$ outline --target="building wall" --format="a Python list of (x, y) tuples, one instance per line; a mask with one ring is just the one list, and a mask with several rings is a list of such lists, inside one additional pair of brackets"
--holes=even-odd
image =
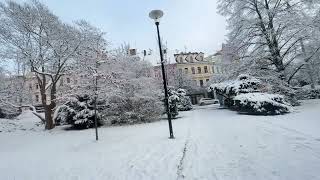
[[(197, 86), (203, 87), (208, 85), (208, 80), (209, 82), (213, 74), (213, 69), (212, 71), (213, 64), (209, 62), (196, 62), (194, 63), (185, 63), (177, 64), (177, 66), (178, 72), (184, 75), (188, 75), (189, 76), (196, 82)], [(201, 82), (203, 83), (201, 86)]]
[(204, 57), (204, 53), (200, 52), (200, 53), (195, 52), (193, 52), (188, 53), (184, 53), (174, 54), (175, 60), (176, 60), (178, 73), (184, 75), (191, 77), (199, 87), (203, 87), (207, 86), (214, 72), (214, 66), (212, 62), (207, 61)]

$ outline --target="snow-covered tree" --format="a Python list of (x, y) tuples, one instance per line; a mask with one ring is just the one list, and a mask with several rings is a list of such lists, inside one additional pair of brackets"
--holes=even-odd
[(0, 109), (2, 109), (4, 113), (9, 114), (16, 115), (20, 112), (22, 107), (27, 107), (31, 104), (32, 100), (31, 96), (26, 84), (26, 78), (25, 76), (12, 74), (12, 72), (3, 70), (4, 69), (0, 68)]
[(151, 64), (145, 61), (141, 61), (138, 57), (128, 55), (126, 49), (118, 49), (108, 62), (101, 65), (101, 73), (111, 78), (112, 82), (111, 83), (109, 78), (105, 83), (108, 84), (102, 88), (105, 92), (103, 96), (109, 102), (110, 108), (105, 110), (107, 115), (108, 113), (112, 123), (126, 123), (147, 122), (156, 120), (163, 111), (163, 106), (160, 98), (161, 90), (157, 83), (151, 76)]
[(193, 80), (191, 76), (185, 74), (181, 74), (183, 73), (177, 71), (175, 74), (174, 79), (174, 81), (172, 82), (176, 83), (172, 85), (176, 88), (175, 89), (183, 88), (181, 89), (191, 90), (195, 90), (199, 89), (199, 86), (197, 86), (196, 82)]
[(51, 13), (49, 9), (38, 1), (34, 0), (29, 3), (19, 4), (13, 1), (9, 1), (0, 4), (0, 42), (2, 50), (1, 52), (2, 58), (12, 59), (18, 55), (29, 67), (31, 72), (36, 76), (39, 86), (42, 105), (44, 106), (45, 112), (46, 129), (51, 129), (55, 126), (52, 117), (53, 111), (56, 107), (57, 89), (57, 85), (62, 76), (64, 76), (72, 66), (75, 55), (82, 42), (86, 37), (81, 32), (81, 28), (76, 24), (71, 25), (61, 22), (58, 17)]
[[(71, 124), (74, 128), (79, 129), (91, 128), (94, 127), (95, 115), (94, 105), (96, 100), (88, 95), (79, 95), (74, 98), (73, 98), (64, 104), (58, 107), (56, 111), (55, 112), (54, 119), (57, 125)], [(99, 112), (103, 107), (104, 109), (105, 101), (100, 101), (96, 103), (98, 104), (97, 118), (98, 126), (102, 125), (102, 121), (101, 120), (102, 116)]]
[[(101, 65), (105, 63), (111, 63), (111, 58), (106, 57), (108, 56), (107, 48), (108, 42), (104, 38), (105, 33), (99, 29), (90, 25), (88, 22), (84, 21), (77, 22), (81, 33), (83, 37), (84, 37), (74, 56), (72, 60), (72, 66), (68, 67), (68, 72), (65, 73), (65, 77), (69, 78), (70, 83), (67, 83), (60, 87), (57, 92), (59, 97), (57, 101), (62, 102), (75, 95), (84, 94), (91, 96), (95, 96), (98, 94), (105, 93), (104, 89), (101, 90), (101, 87), (105, 88), (107, 80), (111, 81), (112, 77), (101, 73)], [(71, 84), (71, 78), (73, 82)]]
[(298, 85), (302, 85), (305, 83), (310, 84), (313, 90), (318, 83), (319, 85), (320, 79), (319, 73), (320, 65), (320, 53), (319, 49), (320, 45), (320, 38), (319, 40), (320, 32), (320, 13), (319, 8), (314, 8), (318, 6), (316, 6), (309, 11), (316, 11), (313, 13), (303, 14), (303, 20), (305, 23), (305, 27), (309, 27), (303, 32), (308, 35), (303, 37), (300, 41), (300, 50), (301, 54), (297, 56), (300, 60), (296, 65), (296, 67), (292, 68), (291, 73), (292, 71), (291, 75), (288, 80), (291, 84)]
[(291, 104), (297, 104), (294, 90), (290, 87), (295, 84), (294, 81), (302, 81), (298, 79), (302, 79), (311, 84), (317, 83), (317, 71), (312, 64), (317, 64), (320, 45), (314, 38), (319, 29), (315, 26), (318, 12), (319, 14), (319, 1), (305, 0), (219, 0), (219, 12), (228, 18), (228, 26), (229, 30), (228, 39), (228, 45), (232, 47), (237, 47), (232, 51), (239, 56), (238, 66), (232, 70), (226, 79), (235, 77), (242, 73), (246, 73), (256, 77), (270, 85), (269, 92), (285, 95), (287, 100), (290, 100)]
[(184, 89), (179, 88), (177, 91), (176, 91), (179, 98), (178, 105), (178, 110), (181, 111), (188, 111), (192, 109), (193, 108), (192, 105), (191, 100), (189, 96), (187, 96), (187, 91)]
[(168, 92), (169, 97), (168, 98), (169, 111), (171, 115), (171, 118), (175, 118), (179, 115), (178, 108), (178, 104), (180, 100), (177, 92), (173, 89), (169, 89)]
[(151, 64), (145, 61), (141, 61), (139, 57), (128, 55), (128, 46), (123, 46), (113, 50), (108, 50), (107, 44), (99, 30), (86, 26), (87, 32), (91, 31), (89, 41), (87, 45), (82, 45), (78, 50), (76, 62), (70, 72), (77, 75), (77, 84), (70, 84), (66, 86), (61, 91), (61, 98), (63, 95), (71, 97), (77, 95), (86, 94), (92, 97), (97, 97), (98, 101), (105, 100), (108, 106), (100, 112), (106, 124), (124, 124), (131, 123), (148, 122), (157, 120), (163, 109), (160, 99), (160, 94), (161, 90), (156, 81), (151, 76)]
[[(308, 0), (219, 0), (219, 12), (228, 18), (229, 35), (228, 33), (229, 42), (228, 43), (237, 48), (236, 50), (242, 60), (254, 61), (260, 68), (271, 69), (276, 72), (280, 79), (288, 81), (291, 76), (286, 70), (293, 62), (297, 61), (297, 57), (301, 52), (300, 41), (304, 38), (308, 37), (309, 24), (304, 19), (304, 14), (308, 13), (307, 10), (309, 3), (317, 3), (314, 1), (312, 2)], [(304, 58), (307, 59), (313, 54), (309, 54)]]

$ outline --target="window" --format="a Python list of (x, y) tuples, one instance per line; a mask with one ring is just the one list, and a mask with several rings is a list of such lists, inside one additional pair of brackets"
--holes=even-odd
[(212, 73), (214, 74), (215, 73), (214, 66), (212, 66)]
[(37, 83), (36, 85), (36, 89), (39, 89), (39, 85)]
[(182, 69), (177, 70), (179, 71), (179, 74), (182, 74)]
[(70, 83), (70, 78), (67, 78), (67, 83)]
[(188, 74), (188, 68), (185, 68), (185, 74)]
[(209, 82), (209, 79), (206, 79), (206, 82)]
[(60, 82), (60, 86), (63, 86), (63, 78), (61, 78)]
[(198, 74), (201, 74), (201, 67), (199, 67), (197, 68)]
[(204, 83), (203, 85), (203, 80), (198, 81), (200, 82), (200, 87), (203, 87)]
[(206, 66), (204, 66), (204, 72), (207, 73), (208, 73), (208, 67)]
[(36, 101), (37, 102), (39, 102), (39, 95), (35, 95)]
[(192, 74), (195, 74), (195, 68), (193, 67), (191, 67)]
[(29, 84), (29, 89), (32, 90), (32, 84)]

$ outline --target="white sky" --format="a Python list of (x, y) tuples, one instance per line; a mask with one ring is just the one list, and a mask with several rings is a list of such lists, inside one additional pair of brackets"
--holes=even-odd
[[(116, 47), (125, 42), (129, 43), (133, 48), (137, 48), (140, 52), (144, 49), (149, 49), (157, 50), (156, 31), (155, 27), (151, 19), (149, 19), (148, 14), (152, 9), (160, 9), (164, 11), (164, 16), (161, 21), (160, 30), (163, 40), (166, 41), (169, 49), (169, 57), (172, 62), (174, 60), (172, 55), (176, 49), (184, 51), (186, 46), (187, 51), (203, 52), (207, 55), (212, 54), (221, 48), (221, 44), (225, 41), (226, 27), (225, 18), (217, 14), (216, 4), (216, 0), (123, 0), (47, 0), (39, 0), (45, 4), (57, 15), (64, 21), (69, 22), (76, 20), (83, 19), (100, 28), (107, 33), (106, 38), (111, 42), (112, 47)], [(153, 56), (148, 58), (154, 65), (158, 56), (158, 51), (154, 51)], [(26, 0), (16, 0), (22, 2)]]

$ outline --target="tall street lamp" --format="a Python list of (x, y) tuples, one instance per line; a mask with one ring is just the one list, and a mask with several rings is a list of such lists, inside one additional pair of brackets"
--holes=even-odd
[(168, 120), (170, 137), (168, 138), (173, 139), (174, 139), (173, 131), (172, 126), (171, 116), (169, 107), (167, 83), (165, 70), (164, 65), (163, 54), (162, 50), (160, 34), (159, 29), (160, 19), (163, 15), (163, 12), (160, 10), (153, 10), (149, 13), (149, 17), (155, 21), (155, 24), (157, 28), (157, 32), (159, 48), (160, 53), (161, 65), (162, 71), (163, 83), (165, 94), (165, 103), (167, 116)]
[(94, 105), (94, 116), (95, 114), (94, 118), (95, 134), (96, 141), (98, 141), (98, 129), (97, 114), (97, 107), (98, 91), (98, 70), (99, 62), (100, 61), (96, 60), (95, 67), (95, 71), (94, 78), (95, 76), (94, 82), (95, 86)]

